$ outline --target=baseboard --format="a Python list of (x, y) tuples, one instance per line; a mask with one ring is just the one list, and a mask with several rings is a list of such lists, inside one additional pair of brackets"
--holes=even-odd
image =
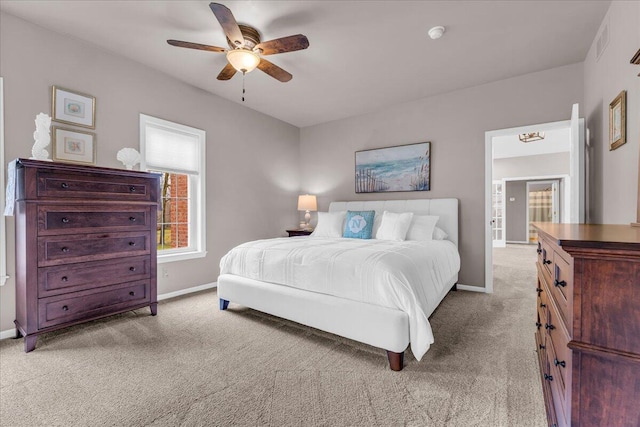
[[(184, 295), (217, 287), (217, 282), (213, 282), (206, 284), (197, 286), (168, 293), (158, 295), (158, 301), (173, 298)], [(10, 330), (0, 331), (0, 340), (10, 338), (15, 338), (16, 330), (11, 328)]]
[(217, 282), (214, 282), (206, 284), (197, 286), (168, 293), (158, 295), (158, 301), (173, 298), (180, 296), (213, 288), (217, 287)]
[(485, 293), (487, 288), (474, 286), (460, 284), (457, 284), (457, 289), (460, 290)]
[(0, 331), (0, 340), (10, 338), (15, 338), (16, 334), (16, 330), (14, 327), (13, 329), (2, 331)]
[(532, 244), (531, 242), (527, 241), (508, 241), (505, 243), (510, 244), (525, 244), (529, 245)]

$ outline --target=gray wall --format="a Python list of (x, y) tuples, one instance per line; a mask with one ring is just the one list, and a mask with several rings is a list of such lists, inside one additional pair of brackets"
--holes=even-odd
[(570, 171), (570, 156), (569, 152), (558, 153), (498, 159), (493, 160), (493, 180), (499, 180), (505, 178), (530, 177), (535, 177), (556, 175), (569, 175)]
[[(158, 292), (162, 294), (212, 282), (218, 278), (220, 257), (232, 247), (244, 241), (284, 235), (284, 230), (298, 223), (296, 205), (299, 183), (299, 129), (283, 122), (207, 93), (138, 63), (72, 38), (43, 29), (7, 14), (0, 14), (0, 75), (4, 76), (5, 104), (5, 158), (28, 157), (33, 143), (34, 119), (39, 112), (50, 114), (51, 85), (56, 85), (96, 96), (97, 162), (99, 166), (123, 167), (116, 159), (116, 152), (123, 147), (138, 147), (138, 126), (139, 112), (202, 129), (207, 132), (207, 256), (201, 259), (163, 264), (170, 277), (158, 279)], [(0, 332), (13, 328), (14, 312), (14, 218), (7, 218), (7, 243), (9, 280), (0, 290)]]
[[(593, 223), (617, 223), (626, 224), (636, 221), (636, 210), (639, 161), (640, 121), (640, 66), (630, 64), (630, 60), (640, 46), (640, 2), (628, 2), (613, 1), (603, 22), (609, 25), (609, 43), (600, 58), (596, 59), (596, 37), (584, 62), (584, 111), (590, 135), (588, 154), (590, 160), (588, 165), (589, 191), (588, 220)], [(627, 91), (627, 143), (613, 151), (609, 151), (609, 104), (623, 89)]]
[[(460, 250), (462, 261), (460, 280), (462, 284), (484, 287), (485, 254), (484, 181), (485, 131), (570, 119), (571, 104), (582, 101), (583, 79), (582, 63), (567, 66), (496, 82), (402, 104), (364, 115), (301, 129), (301, 171), (304, 190), (318, 195), (319, 209), (326, 210), (331, 200), (366, 200), (453, 197), (460, 199)], [(354, 152), (358, 150), (412, 143), (432, 141), (432, 167), (431, 172), (432, 192), (399, 193), (354, 194)]]
[[(505, 235), (507, 241), (516, 242), (528, 242), (526, 220), (527, 198), (526, 185), (527, 181), (507, 181), (505, 187), (505, 206), (506, 226)], [(514, 201), (510, 201), (510, 198), (514, 198)]]

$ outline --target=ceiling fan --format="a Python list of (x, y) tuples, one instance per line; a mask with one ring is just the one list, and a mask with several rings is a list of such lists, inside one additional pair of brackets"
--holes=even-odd
[(174, 46), (213, 52), (226, 53), (228, 63), (217, 76), (217, 80), (229, 80), (239, 71), (245, 74), (257, 68), (281, 82), (289, 82), (293, 75), (262, 57), (264, 56), (306, 49), (310, 45), (307, 37), (301, 34), (294, 35), (267, 41), (261, 42), (259, 33), (254, 27), (237, 23), (230, 9), (220, 3), (210, 3), (210, 8), (222, 27), (227, 39), (229, 49), (220, 47), (201, 44), (177, 40), (166, 40), (169, 44)]

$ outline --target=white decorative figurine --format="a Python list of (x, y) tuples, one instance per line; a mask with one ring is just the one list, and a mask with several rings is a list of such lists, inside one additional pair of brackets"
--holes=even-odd
[(121, 161), (128, 170), (132, 170), (134, 166), (140, 162), (141, 158), (140, 153), (136, 150), (132, 148), (124, 148), (119, 150), (117, 154), (117, 160)]
[(31, 159), (50, 161), (49, 156), (49, 152), (45, 149), (50, 143), (50, 133), (51, 117), (43, 113), (39, 113), (35, 119), (36, 130), (34, 132), (33, 136), (35, 141), (32, 150), (32, 155)]

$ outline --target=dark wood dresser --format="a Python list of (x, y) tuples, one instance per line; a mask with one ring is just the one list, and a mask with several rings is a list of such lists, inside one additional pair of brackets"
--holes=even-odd
[(160, 176), (150, 173), (19, 159), (16, 168), (16, 191), (15, 218), (16, 240), (16, 335), (25, 337), (25, 353), (35, 349), (37, 335), (79, 323), (138, 308), (149, 306), (154, 316), (157, 308), (156, 267), (156, 227)]
[(640, 229), (624, 225), (537, 224), (536, 226), (539, 234), (537, 270), (537, 331), (535, 336), (549, 426), (609, 426), (640, 426)]

